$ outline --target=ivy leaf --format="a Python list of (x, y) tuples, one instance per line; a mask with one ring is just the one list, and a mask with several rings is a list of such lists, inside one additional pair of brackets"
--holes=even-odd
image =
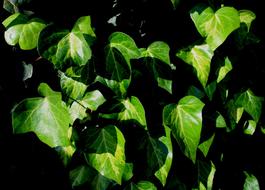
[(224, 79), (228, 72), (230, 72), (232, 70), (232, 66), (231, 62), (227, 56), (225, 59), (225, 65), (221, 67), (218, 74), (217, 83), (218, 83)]
[(204, 104), (197, 98), (193, 96), (186, 96), (180, 100), (178, 104), (170, 104), (165, 107), (163, 111), (163, 121), (164, 125), (169, 126), (172, 130), (173, 135), (177, 141), (179, 145), (182, 152), (195, 163), (196, 159), (196, 151), (199, 144), (202, 125), (202, 111)]
[(198, 147), (201, 151), (205, 157), (206, 157), (213, 142), (215, 135), (214, 133), (210, 138), (201, 143)]
[(227, 110), (228, 112), (228, 116), (230, 120), (230, 128), (227, 128), (227, 131), (231, 131), (231, 130), (235, 129), (236, 124), (240, 121), (240, 120), (244, 111), (244, 108), (240, 106), (238, 106), (236, 105), (234, 100), (230, 100), (226, 105)]
[(89, 35), (93, 37), (96, 37), (96, 35), (93, 30), (91, 26), (91, 20), (90, 16), (82, 16), (84, 17), (80, 17), (76, 22), (74, 26), (72, 31), (76, 32), (80, 31), (81, 33)]
[(205, 93), (198, 88), (192, 85), (192, 86), (189, 87), (187, 94), (188, 95), (197, 97), (199, 99), (203, 98), (205, 95)]
[(218, 112), (217, 113), (218, 115), (216, 119), (216, 128), (226, 128), (227, 127), (226, 122), (223, 116)]
[[(70, 31), (56, 28), (53, 24), (47, 27), (41, 32), (40, 37), (38, 44), (38, 50), (41, 56), (49, 60), (54, 64), (56, 68), (61, 69), (66, 64), (71, 64), (79, 66), (85, 65), (91, 57), (92, 53), (88, 42), (87, 42), (83, 32), (87, 32), (82, 30), (83, 24), (79, 19), (74, 28)], [(86, 26), (89, 28), (90, 26)], [(77, 26), (79, 29), (78, 31)]]
[(255, 13), (249, 10), (240, 10), (239, 13), (240, 21), (241, 23), (245, 23), (247, 25), (248, 31), (249, 32), (251, 25), (251, 24), (256, 18), (256, 17)]
[(200, 189), (207, 189), (211, 190), (213, 185), (213, 181), (216, 170), (214, 165), (211, 161), (210, 163), (204, 162), (199, 160), (198, 163), (198, 180), (200, 185)]
[(170, 63), (170, 60), (169, 53), (170, 49), (169, 47), (166, 43), (158, 41), (157, 42), (153, 42), (146, 50), (142, 49), (142, 56), (145, 58), (144, 61), (149, 70), (152, 74), (158, 85), (160, 87), (164, 89), (170, 93), (172, 93), (172, 80), (169, 80), (168, 77), (170, 74), (171, 69), (175, 67)]
[(70, 144), (68, 136), (68, 132), (70, 121), (71, 121), (70, 116), (66, 107), (63, 103), (61, 99), (61, 93), (52, 91), (47, 84), (41, 83), (38, 89), (41, 95), (45, 97), (33, 98), (29, 98), (22, 101), (17, 105), (14, 108), (12, 112), (12, 122), (14, 133), (20, 133), (33, 132), (37, 135), (40, 140), (51, 147), (63, 146), (67, 146)]
[(240, 94), (237, 98), (235, 102), (235, 105), (238, 107), (243, 107), (246, 112), (253, 118), (256, 123), (257, 123), (260, 117), (262, 109), (262, 103), (264, 99), (265, 98), (255, 96), (251, 90), (248, 90), (243, 93)]
[(126, 163), (125, 166), (123, 173), (123, 175), (122, 179), (125, 181), (126, 181), (130, 180), (133, 176), (133, 164), (131, 163)]
[(37, 45), (38, 40), (40, 32), (43, 30), (46, 25), (43, 21), (37, 18), (30, 19), (25, 16), (20, 14), (21, 13), (16, 13), (8, 17), (4, 22), (3, 20), (3, 24), (7, 29), (4, 35), (5, 39), (8, 44), (13, 46), (17, 44), (19, 44), (20, 48), (23, 50), (29, 50), (34, 49)]
[(123, 176), (123, 172), (125, 167), (125, 152), (124, 148), (125, 140), (123, 135), (117, 127), (113, 126), (107, 126), (97, 130), (93, 133), (89, 134), (90, 142), (91, 143), (87, 143), (87, 153), (85, 153), (85, 157), (87, 162), (91, 167), (95, 169), (103, 176), (109, 179), (113, 180), (119, 184), (120, 184)]
[(243, 190), (260, 190), (259, 182), (258, 181), (256, 177), (255, 176), (244, 171), (244, 173), (246, 177), (243, 188)]
[(210, 66), (211, 60), (213, 56), (213, 52), (207, 44), (202, 44), (204, 45), (195, 45), (192, 49), (188, 51), (184, 50), (179, 51), (177, 54), (177, 56), (183, 60), (185, 62), (193, 66), (197, 73), (197, 76), (203, 87), (206, 87), (210, 70)]
[(109, 38), (109, 45), (107, 45), (105, 49), (106, 55), (106, 71), (111, 75), (109, 79), (114, 80), (120, 82), (125, 79), (129, 79), (131, 74), (131, 69), (130, 60), (138, 58), (140, 55), (140, 53), (134, 41), (131, 37), (126, 34), (119, 32), (114, 32)]
[(240, 20), (238, 11), (232, 7), (225, 7), (225, 6), (214, 12), (213, 8), (208, 7), (202, 11), (196, 7), (191, 11), (191, 15), (190, 15), (198, 31), (203, 37), (206, 37), (206, 41), (207, 43), (213, 51), (223, 43), (230, 34), (231, 33), (235, 30), (240, 27)]
[[(165, 126), (166, 136), (163, 136), (159, 138), (159, 141), (163, 143), (166, 146), (167, 150), (167, 155), (164, 163), (160, 163), (159, 162), (159, 171), (158, 169), (155, 173), (155, 175), (159, 180), (162, 184), (164, 187), (165, 185), (167, 180), (168, 174), (170, 170), (173, 158), (173, 151), (171, 139), (170, 135), (171, 131), (167, 126)], [(160, 165), (161, 164), (161, 167)]]
[(216, 90), (216, 81), (214, 81), (212, 82), (206, 86), (205, 91), (205, 92), (211, 102), (213, 97), (213, 96)]
[(3, 3), (3, 8), (8, 11), (8, 12), (13, 13), (19, 12), (19, 7), (30, 2), (32, 0), (4, 0)]
[(88, 109), (92, 111), (96, 111), (100, 105), (101, 105), (106, 101), (104, 97), (99, 90), (95, 90), (94, 91), (88, 92), (84, 95), (84, 97), (79, 99), (79, 100), (73, 102), (70, 109), (70, 113), (73, 120), (73, 121), (78, 118), (78, 119), (82, 119), (81, 120), (87, 117), (87, 112), (86, 112)]
[[(86, 85), (71, 78), (66, 76), (64, 73), (60, 73), (60, 85), (63, 92), (65, 94), (72, 99), (77, 100), (78, 100), (83, 97), (84, 94), (87, 88), (87, 85)], [(72, 100), (71, 101), (72, 103)]]
[(133, 182), (128, 185), (125, 189), (126, 190), (157, 190), (156, 186), (152, 183), (148, 181), (140, 181), (137, 183), (133, 183)]
[(251, 120), (249, 120), (245, 122), (244, 127), (244, 134), (251, 135), (253, 135), (256, 129), (256, 125), (257, 125), (255, 121)]

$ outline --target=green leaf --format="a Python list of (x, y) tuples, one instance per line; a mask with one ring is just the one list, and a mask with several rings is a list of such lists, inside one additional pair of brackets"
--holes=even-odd
[(8, 11), (8, 12), (13, 13), (19, 12), (19, 7), (30, 2), (32, 0), (4, 0), (3, 3), (3, 8)]
[(120, 82), (114, 80), (110, 80), (106, 78), (100, 77), (102, 76), (97, 76), (95, 80), (95, 82), (99, 82), (113, 91), (117, 96), (121, 98), (126, 96), (128, 87), (129, 87), (130, 81), (130, 79), (125, 79)]
[(206, 86), (205, 91), (205, 92), (211, 102), (213, 97), (213, 96), (216, 90), (216, 81), (214, 81), (212, 82)]
[(37, 135), (40, 140), (51, 147), (62, 146), (68, 146), (69, 144), (68, 132), (70, 121), (71, 121), (70, 116), (66, 107), (63, 103), (61, 99), (61, 93), (52, 91), (47, 84), (43, 83), (39, 87), (39, 93), (45, 97), (33, 98), (29, 98), (22, 101), (17, 105), (14, 108), (12, 112), (12, 122), (14, 133), (22, 133), (33, 132)]
[(105, 49), (106, 55), (106, 60), (105, 62), (106, 66), (106, 70), (110, 76), (110, 78), (108, 79), (115, 80), (119, 82), (120, 82), (125, 79), (129, 79), (131, 75), (131, 69), (130, 60), (133, 59), (139, 58), (140, 54), (140, 53), (133, 39), (129, 36), (123, 33), (119, 32), (114, 32), (109, 38), (109, 45), (107, 45)]
[[(72, 99), (77, 100), (81, 99), (83, 96), (88, 86), (82, 83), (72, 79), (73, 78), (67, 77), (64, 73), (60, 73), (60, 85), (63, 92), (65, 94)], [(72, 102), (73, 100), (69, 101)]]
[(79, 100), (73, 102), (70, 109), (70, 113), (73, 120), (73, 121), (78, 118), (78, 119), (82, 119), (81, 120), (87, 117), (87, 110), (96, 111), (100, 105), (101, 105), (106, 101), (104, 97), (99, 90), (94, 90), (94, 91), (88, 92), (84, 95), (84, 97), (79, 99)]
[(74, 146), (70, 145), (65, 147), (59, 146), (54, 149), (57, 151), (57, 152), (64, 165), (64, 166), (68, 166), (68, 164), (69, 164), (76, 149)]
[(205, 95), (205, 93), (198, 88), (194, 86), (190, 86), (188, 90), (187, 95), (192, 96), (194, 96), (198, 98), (199, 99), (203, 98)]
[(200, 190), (203, 189), (211, 190), (213, 185), (213, 181), (216, 169), (215, 168), (214, 164), (211, 161), (210, 163), (204, 162), (199, 160), (198, 163), (198, 180), (200, 184)]
[(206, 37), (206, 41), (207, 43), (213, 51), (223, 43), (230, 34), (231, 33), (235, 30), (240, 27), (240, 20), (238, 11), (232, 7), (226, 7), (224, 6), (216, 11), (215, 13), (212, 8), (208, 7), (202, 11), (200, 10), (195, 7), (191, 12), (191, 17), (199, 33), (204, 37)]
[(225, 59), (225, 65), (221, 67), (218, 74), (217, 83), (218, 83), (222, 80), (224, 79), (228, 72), (230, 72), (232, 70), (232, 66), (231, 62), (227, 56)]
[(244, 171), (244, 173), (246, 176), (245, 182), (244, 183), (243, 190), (260, 190), (259, 182), (258, 181), (256, 177), (252, 174), (250, 174)]
[(174, 9), (176, 9), (176, 8), (180, 2), (180, 0), (171, 0), (171, 2), (173, 6)]
[[(171, 132), (171, 130), (166, 126), (165, 125), (166, 136), (163, 136), (159, 138), (159, 141), (163, 143), (166, 146), (167, 150), (167, 154), (165, 162), (162, 165), (162, 163), (159, 164), (160, 168), (155, 173), (155, 175), (159, 180), (162, 184), (164, 187), (167, 181), (168, 174), (170, 170), (173, 158), (173, 151), (170, 134)], [(161, 164), (161, 167), (160, 165)]]
[(201, 143), (198, 147), (201, 151), (205, 157), (207, 156), (210, 148), (213, 142), (215, 135), (214, 133), (210, 138)]
[(244, 134), (251, 135), (253, 135), (256, 129), (256, 125), (257, 125), (255, 121), (251, 120), (249, 120), (245, 122), (244, 127)]
[(173, 81), (168, 78), (171, 74), (170, 71), (175, 68), (174, 67), (170, 62), (169, 52), (170, 50), (169, 46), (166, 43), (158, 41), (157, 42), (153, 42), (146, 50), (142, 49), (141, 55), (145, 58), (144, 61), (148, 69), (152, 74), (154, 78), (158, 84), (158, 86), (164, 89), (170, 93), (172, 93), (172, 82)]
[(226, 122), (223, 116), (218, 112), (217, 113), (218, 115), (216, 119), (216, 128), (226, 128), (227, 127)]
[(126, 181), (130, 180), (133, 176), (133, 164), (131, 163), (126, 163), (125, 166), (123, 173), (123, 175), (122, 179), (125, 181)]
[(80, 166), (70, 171), (70, 179), (72, 187), (73, 188), (81, 185), (88, 181), (88, 178), (90, 175), (89, 167), (84, 165)]
[(96, 36), (91, 26), (91, 20), (90, 16), (82, 16), (84, 17), (80, 17), (76, 22), (74, 26), (72, 31), (76, 32), (80, 31), (81, 33), (89, 35), (93, 37), (97, 37)]
[(99, 172), (103, 176), (110, 179), (115, 181), (120, 185), (123, 176), (123, 172), (125, 167), (125, 152), (124, 148), (125, 142), (123, 135), (117, 127), (113, 126), (107, 126), (97, 130), (93, 133), (89, 133), (91, 143), (87, 143), (87, 153), (85, 153), (85, 157), (88, 164)]
[(179, 145), (182, 152), (195, 163), (196, 159), (196, 154), (197, 148), (199, 144), (202, 125), (202, 111), (204, 104), (197, 98), (193, 96), (186, 96), (180, 100), (178, 104), (170, 104), (165, 107), (163, 111), (163, 121), (164, 125), (169, 126), (172, 130), (173, 135), (177, 141)]
[(240, 121), (241, 118), (244, 111), (244, 108), (242, 107), (240, 107), (236, 105), (234, 100), (230, 100), (226, 105), (227, 111), (228, 111), (228, 115), (230, 120), (230, 128), (231, 129), (227, 128), (228, 131), (235, 129), (236, 124)]
[(38, 50), (41, 56), (49, 60), (54, 64), (56, 68), (60, 69), (66, 64), (71, 64), (79, 66), (85, 65), (91, 57), (92, 53), (88, 43), (86, 40), (82, 31), (76, 29), (77, 26), (71, 31), (56, 28), (54, 25), (50, 25), (41, 32), (40, 37), (38, 44)]
[(255, 96), (251, 90), (248, 90), (243, 93), (240, 94), (237, 98), (235, 102), (235, 105), (238, 107), (243, 107), (246, 112), (253, 118), (256, 123), (258, 122), (261, 114), (262, 108), (262, 103), (264, 99), (263, 97), (259, 97)]
[(177, 54), (178, 57), (180, 58), (185, 62), (193, 66), (197, 73), (197, 76), (203, 87), (206, 87), (207, 82), (210, 71), (210, 66), (211, 60), (213, 56), (213, 52), (207, 44), (202, 44), (204, 45), (195, 45), (192, 49), (188, 51), (184, 50), (180, 50)]
[(240, 21), (241, 23), (245, 23), (247, 26), (249, 32), (251, 25), (251, 24), (253, 21), (254, 19), (255, 21), (256, 17), (255, 13), (249, 10), (241, 10), (239, 11)]
[(132, 182), (133, 183), (131, 183), (124, 189), (127, 190), (157, 190), (156, 186), (152, 183), (148, 181), (139, 181), (137, 184)]
[(4, 34), (6, 42), (10, 45), (15, 46), (13, 45), (19, 44), (20, 48), (23, 50), (29, 50), (34, 49), (37, 45), (38, 40), (40, 32), (43, 30), (46, 25), (43, 21), (37, 18), (30, 19), (30, 20), (25, 16), (24, 16), (19, 13), (15, 13), (9, 17), (4, 21), (3, 20), (3, 24), (7, 29)]

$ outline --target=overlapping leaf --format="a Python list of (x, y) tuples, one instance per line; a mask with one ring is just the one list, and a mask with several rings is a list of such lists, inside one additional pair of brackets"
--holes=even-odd
[(69, 144), (68, 132), (70, 121), (70, 116), (66, 107), (63, 103), (61, 99), (61, 93), (52, 91), (47, 84), (43, 83), (39, 87), (39, 94), (45, 97), (33, 98), (29, 98), (22, 101), (13, 109), (12, 116), (12, 122), (14, 133), (19, 133), (34, 132), (38, 137), (41, 141), (45, 143), (51, 147), (62, 146), (68, 146)]
[(231, 62), (228, 57), (226, 57), (224, 63), (225, 61), (225, 65), (221, 67), (218, 73), (217, 83), (218, 83), (224, 79), (228, 72), (230, 72), (232, 70), (232, 66)]
[(19, 44), (20, 48), (23, 50), (30, 50), (36, 48), (38, 40), (40, 33), (44, 28), (47, 25), (41, 20), (36, 18), (30, 19), (27, 17), (19, 13), (15, 13), (9, 17), (4, 21), (3, 20), (3, 24), (7, 29), (5, 32), (5, 39), (8, 44), (13, 46), (17, 44)]
[(195, 163), (196, 159), (196, 153), (199, 143), (202, 126), (202, 111), (204, 104), (197, 98), (193, 96), (186, 96), (180, 100), (178, 104), (171, 104), (166, 106), (163, 111), (163, 121), (164, 125), (169, 126), (172, 130), (173, 135), (177, 141), (183, 153)]

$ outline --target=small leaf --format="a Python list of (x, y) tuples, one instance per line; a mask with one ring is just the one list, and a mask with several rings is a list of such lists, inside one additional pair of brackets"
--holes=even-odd
[(224, 79), (228, 72), (230, 72), (232, 70), (232, 66), (231, 62), (227, 56), (225, 59), (225, 65), (221, 67), (218, 74), (217, 83), (218, 83), (222, 80)]
[(68, 164), (69, 164), (74, 153), (76, 149), (71, 145), (65, 147), (59, 146), (54, 149), (57, 151), (57, 152), (64, 165), (64, 166), (68, 166)]
[(198, 98), (199, 99), (203, 98), (205, 95), (205, 93), (198, 88), (194, 86), (190, 86), (187, 93), (188, 96), (194, 96)]
[(248, 90), (243, 93), (240, 94), (237, 98), (235, 102), (235, 105), (238, 107), (243, 107), (246, 112), (250, 115), (251, 115), (255, 122), (257, 123), (259, 120), (261, 114), (262, 108), (262, 103), (264, 99), (263, 97), (259, 97), (255, 96), (253, 92), (250, 90)]
[(218, 115), (216, 119), (216, 128), (226, 128), (227, 127), (226, 122), (223, 116), (218, 112), (217, 113)]
[(255, 13), (249, 10), (241, 10), (239, 11), (240, 21), (241, 23), (245, 23), (247, 26), (249, 32), (251, 25), (251, 24), (253, 21), (254, 19), (255, 21), (256, 17)]
[(179, 145), (182, 152), (195, 163), (196, 159), (196, 154), (197, 148), (199, 144), (201, 132), (202, 124), (202, 111), (204, 104), (197, 98), (193, 96), (186, 96), (180, 100), (178, 104), (171, 104), (166, 106), (163, 111), (163, 121), (164, 125), (169, 126), (172, 130), (173, 135), (177, 141)]
[(51, 147), (62, 146), (68, 146), (69, 144), (68, 132), (70, 121), (70, 116), (66, 107), (63, 103), (61, 99), (61, 93), (52, 91), (47, 84), (42, 83), (39, 87), (39, 93), (45, 97), (33, 98), (29, 98), (22, 101), (17, 105), (15, 107), (12, 112), (12, 122), (14, 133), (20, 133), (33, 132), (37, 135), (40, 140)]
[(19, 12), (19, 7), (30, 2), (32, 0), (4, 0), (3, 3), (3, 8), (8, 11), (8, 12), (13, 13)]
[(180, 0), (171, 0), (171, 2), (173, 6), (174, 9), (176, 9), (176, 8), (180, 2)]
[(214, 164), (211, 162), (209, 163), (201, 161), (198, 161), (198, 181), (201, 183), (200, 188), (201, 186), (208, 190), (211, 190), (213, 185), (214, 176), (216, 171)]
[(46, 26), (42, 20), (35, 18), (29, 20), (28, 18), (22, 15), (22, 17), (19, 13), (15, 13), (17, 14), (12, 15), (6, 19), (3, 23), (3, 24), (7, 29), (4, 34), (6, 42), (10, 45), (15, 46), (13, 45), (19, 44), (20, 48), (23, 50), (30, 50), (36, 48), (40, 32), (44, 29), (45, 25)]
[(213, 96), (216, 90), (216, 81), (214, 81), (212, 82), (206, 86), (205, 91), (205, 92), (211, 102), (213, 97)]
[(237, 10), (232, 7), (225, 7), (225, 6), (221, 8), (214, 12), (212, 8), (208, 7), (201, 11), (201, 7), (197, 8), (196, 6), (191, 12), (191, 17), (199, 33), (204, 37), (206, 37), (206, 41), (207, 43), (213, 51), (223, 43), (230, 34), (231, 33), (235, 30), (240, 27), (240, 23), (239, 14)]
[(257, 125), (255, 121), (251, 120), (249, 120), (245, 122), (244, 127), (244, 134), (251, 135), (253, 135), (256, 129), (256, 125)]
[(201, 143), (198, 147), (202, 152), (205, 157), (207, 156), (210, 148), (213, 142), (215, 135), (214, 133), (210, 138)]
[(125, 181), (126, 181), (130, 180), (133, 176), (133, 164), (131, 163), (126, 163), (125, 166), (123, 173), (123, 175), (122, 179)]
[(132, 182), (133, 183), (131, 183), (124, 189), (127, 190), (157, 190), (156, 186), (152, 183), (148, 181), (139, 181), (137, 184)]
[(79, 31), (84, 34), (90, 35), (91, 36), (96, 37), (96, 36), (91, 26), (91, 20), (90, 16), (82, 16), (84, 17), (80, 17), (76, 22), (74, 26), (72, 31), (78, 32)]
[(73, 188), (81, 185), (88, 181), (88, 177), (90, 176), (90, 172), (88, 166), (83, 165), (81, 166), (80, 166), (70, 171), (70, 178), (71, 184)]
[(244, 183), (243, 190), (260, 190), (259, 182), (258, 181), (256, 177), (255, 176), (244, 171), (244, 173), (246, 176), (245, 182)]
[(125, 167), (125, 152), (124, 148), (125, 142), (123, 135), (117, 127), (113, 126), (107, 126), (97, 131), (97, 129), (94, 133), (90, 133), (89, 136), (90, 143), (87, 143), (87, 153), (85, 153), (85, 157), (88, 164), (99, 172), (103, 176), (112, 180), (120, 184), (123, 176), (123, 172)]
[(183, 60), (185, 62), (193, 66), (197, 73), (197, 76), (203, 87), (206, 87), (207, 82), (210, 71), (210, 66), (211, 60), (213, 56), (213, 53), (209, 46), (206, 44), (202, 44), (204, 45), (195, 45), (190, 51), (182, 50), (177, 53), (177, 56)]

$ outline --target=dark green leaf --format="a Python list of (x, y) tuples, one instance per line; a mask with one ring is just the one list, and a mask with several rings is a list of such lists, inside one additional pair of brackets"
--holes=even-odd
[(199, 33), (204, 37), (206, 37), (206, 41), (207, 43), (213, 51), (223, 43), (230, 34), (232, 32), (240, 26), (240, 20), (238, 11), (232, 7), (223, 7), (214, 12), (212, 8), (209, 7), (203, 10), (202, 12), (195, 7), (192, 11), (191, 13), (191, 17)]
[(213, 56), (213, 52), (207, 44), (202, 44), (204, 45), (195, 45), (192, 49), (188, 51), (184, 50), (179, 51), (177, 54), (177, 56), (187, 63), (193, 66), (197, 73), (197, 76), (203, 87), (206, 87), (207, 82), (210, 71), (210, 66), (211, 60)]
[(206, 86), (205, 91), (205, 92), (207, 95), (210, 101), (212, 101), (213, 96), (216, 90), (216, 81), (214, 81), (212, 82)]
[(243, 173), (247, 176), (246, 177), (243, 188), (243, 190), (260, 190), (260, 189), (259, 183), (256, 177), (252, 174), (250, 174), (246, 172)]
[(89, 168), (88, 166), (83, 165), (81, 166), (80, 166), (70, 171), (70, 178), (71, 184), (73, 188), (77, 186), (79, 186), (83, 184), (89, 180), (90, 173)]
[(3, 3), (3, 8), (8, 11), (8, 12), (13, 13), (19, 12), (19, 7), (30, 2), (32, 0), (4, 0)]
[(211, 190), (213, 185), (213, 181), (216, 169), (215, 168), (214, 164), (211, 161), (210, 163), (204, 162), (199, 160), (198, 163), (198, 180), (200, 188), (199, 188), (200, 190), (204, 189)]
[(173, 4), (174, 9), (176, 9), (176, 8), (180, 2), (180, 0), (171, 0), (172, 6)]
[(33, 98), (29, 98), (22, 101), (17, 105), (15, 107), (12, 112), (12, 122), (14, 133), (20, 133), (33, 132), (37, 135), (40, 140), (51, 147), (62, 146), (68, 146), (69, 144), (68, 132), (70, 121), (71, 121), (70, 116), (66, 107), (63, 103), (61, 99), (61, 93), (52, 91), (47, 84), (42, 83), (39, 87), (39, 93), (45, 97)]
[(133, 164), (131, 163), (126, 163), (125, 166), (123, 173), (123, 175), (122, 179), (125, 181), (126, 181), (130, 180), (133, 176)]
[(202, 125), (202, 111), (204, 104), (197, 98), (193, 96), (186, 96), (180, 100), (178, 104), (171, 104), (166, 106), (163, 111), (163, 121), (164, 125), (169, 126), (172, 130), (173, 135), (177, 141), (183, 153), (195, 163), (196, 159), (196, 154), (197, 148), (199, 144)]
[(214, 133), (210, 138), (201, 143), (198, 147), (202, 152), (205, 157), (206, 157), (213, 142), (215, 135)]
[(194, 96), (198, 98), (199, 99), (203, 98), (205, 95), (205, 93), (198, 88), (194, 86), (190, 86), (188, 90), (187, 95)]
[(255, 96), (251, 90), (248, 90), (243, 93), (240, 94), (237, 98), (235, 102), (235, 105), (238, 107), (243, 107), (246, 112), (250, 115), (251, 115), (255, 122), (257, 123), (260, 117), (262, 109), (262, 103), (264, 99), (265, 98)]
[(7, 29), (5, 32), (5, 39), (8, 44), (13, 46), (17, 44), (19, 44), (20, 48), (23, 50), (29, 50), (34, 49), (37, 45), (38, 40), (40, 32), (44, 29), (45, 25), (46, 26), (42, 20), (35, 18), (29, 20), (28, 18), (24, 16), (19, 13), (15, 13), (6, 19), (3, 23), (3, 24)]
[(139, 181), (137, 184), (132, 182), (133, 183), (131, 183), (124, 189), (127, 190), (157, 190), (156, 186), (152, 183), (148, 181)]

